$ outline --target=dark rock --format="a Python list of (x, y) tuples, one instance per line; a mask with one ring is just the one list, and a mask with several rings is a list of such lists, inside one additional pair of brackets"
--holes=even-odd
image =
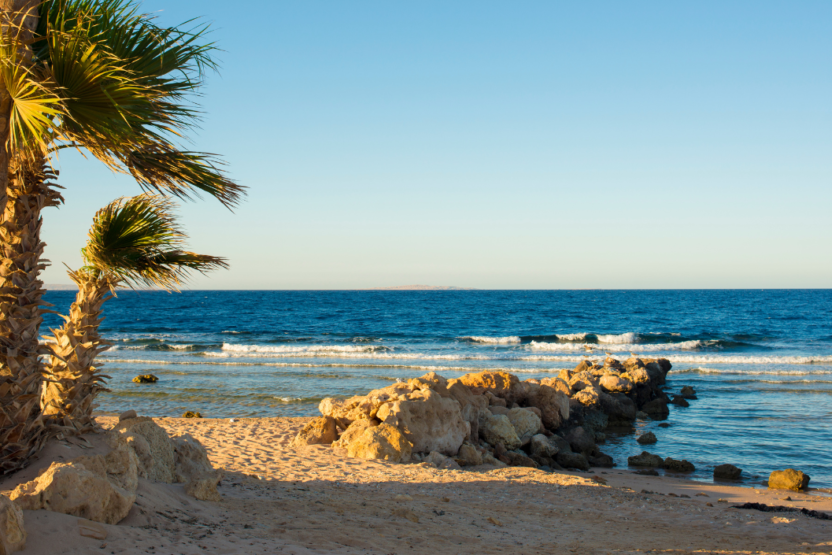
[(660, 398), (657, 398), (641, 406), (641, 410), (654, 418), (658, 417), (661, 418), (666, 418), (669, 414), (669, 410), (666, 401)]
[(580, 453), (590, 453), (595, 447), (594, 434), (586, 430), (582, 427), (577, 427), (570, 431), (565, 438), (570, 445), (573, 451)]
[(661, 467), (663, 463), (663, 460), (660, 456), (651, 454), (646, 451), (644, 451), (639, 455), (628, 457), (628, 466), (647, 467)]
[(806, 488), (811, 478), (802, 472), (794, 469), (787, 469), (785, 470), (772, 472), (768, 481), (768, 487), (771, 489), (786, 489), (795, 491), (799, 491)]
[(684, 460), (678, 460), (667, 457), (662, 464), (662, 466), (664, 469), (676, 472), (691, 472), (695, 471), (695, 466), (688, 461)]
[(672, 400), (671, 403), (678, 406), (683, 407), (688, 407), (690, 406), (688, 402), (684, 397), (680, 396), (676, 396), (674, 395)]
[(588, 462), (592, 467), (613, 468), (615, 465), (614, 461), (611, 456), (600, 452), (595, 456), (591, 456), (587, 457)]
[(564, 452), (571, 453), (572, 451), (570, 444), (562, 437), (556, 434), (550, 437), (550, 442), (554, 444), (557, 448), (559, 452)]
[(657, 442), (657, 438), (653, 432), (648, 432), (644, 434), (637, 438), (637, 442), (640, 444), (653, 444)]
[[(586, 409), (583, 414), (582, 427), (588, 431), (595, 432), (601, 431), (607, 428), (609, 420), (608, 415), (601, 411)], [(601, 394), (602, 398), (605, 394)]]
[(150, 374), (141, 375), (134, 377), (132, 381), (135, 383), (144, 384), (150, 383), (154, 383), (158, 382), (158, 378), (154, 375)]
[(561, 452), (557, 454), (555, 461), (564, 468), (572, 468), (587, 471), (590, 469), (589, 463), (583, 455), (575, 453), (567, 453)]
[(510, 466), (515, 466), (537, 468), (539, 465), (532, 459), (528, 457), (525, 453), (518, 451), (506, 451), (503, 457), (508, 460), (504, 461)]
[(664, 428), (668, 428), (672, 426), (670, 425), (672, 424), (664, 422), (666, 423), (662, 423), (658, 424), (659, 427)]
[(693, 387), (689, 386), (686, 386), (682, 387), (681, 392), (680, 391), (681, 396), (687, 399), (696, 399), (696, 392)]
[(733, 465), (729, 464), (724, 464), (715, 467), (713, 475), (717, 479), (721, 479), (736, 480), (740, 478), (742, 471), (741, 469)]

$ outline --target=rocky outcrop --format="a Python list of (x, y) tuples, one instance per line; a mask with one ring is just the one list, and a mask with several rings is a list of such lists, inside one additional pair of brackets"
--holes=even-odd
[(430, 389), (413, 391), (407, 398), (382, 405), (377, 412), (377, 418), (384, 423), (400, 430), (416, 452), (425, 452), (436, 451), (449, 456), (455, 456), (463, 442), (470, 432), (470, 424), (462, 418), (460, 403), (453, 398), (445, 397)]
[(810, 477), (801, 471), (789, 468), (781, 471), (775, 471), (771, 473), (768, 482), (769, 489), (783, 489), (795, 491), (800, 491), (808, 487)]
[(304, 427), (291, 442), (290, 447), (297, 448), (304, 446), (321, 444), (330, 445), (337, 439), (336, 424), (335, 419), (330, 416), (323, 416), (314, 419), (305, 425)]
[(669, 415), (669, 410), (667, 402), (661, 398), (656, 398), (642, 405), (641, 410), (652, 417), (665, 418)]
[(379, 424), (378, 426), (368, 427), (353, 441), (347, 447), (349, 457), (369, 459), (379, 459), (394, 462), (409, 462), (411, 457), (412, 445), (398, 428), (388, 424)]
[(0, 554), (4, 555), (13, 553), (25, 549), (27, 535), (25, 530), (22, 510), (16, 503), (4, 495), (0, 495)]
[(451, 380), (468, 387), (472, 393), (477, 394), (491, 393), (494, 396), (515, 402), (513, 390), (517, 387), (519, 380), (515, 375), (504, 372), (483, 371), (483, 372), (465, 374), (457, 380)]

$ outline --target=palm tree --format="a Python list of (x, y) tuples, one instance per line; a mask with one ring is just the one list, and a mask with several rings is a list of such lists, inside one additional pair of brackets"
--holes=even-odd
[(159, 27), (130, 0), (0, 0), (0, 248), (0, 466), (0, 473), (22, 468), (43, 443), (45, 430), (38, 400), (43, 368), (38, 340), (43, 311), (41, 272), (47, 262), (41, 259), (44, 245), (40, 239), (41, 209), (63, 201), (52, 180), (51, 161), (62, 148), (78, 148), (103, 162), (111, 169), (131, 175), (143, 189), (186, 199), (206, 193), (232, 208), (241, 198), (245, 190), (227, 178), (214, 155), (180, 149), (177, 143), (194, 127), (200, 115), (192, 98), (202, 83), (207, 69), (213, 69), (213, 44), (205, 42), (206, 26), (188, 29)]
[(52, 357), (46, 368), (46, 384), (42, 400), (43, 412), (67, 432), (83, 432), (93, 428), (92, 414), (94, 398), (104, 389), (102, 383), (107, 377), (93, 363), (97, 355), (109, 348), (110, 344), (99, 336), (103, 303), (114, 295), (115, 289), (121, 285), (158, 287), (169, 291), (176, 290), (192, 271), (205, 272), (214, 269), (227, 267), (225, 259), (184, 251), (185, 234), (177, 228), (172, 203), (161, 196), (145, 194), (134, 197), (117, 199), (95, 214), (82, 255), (86, 265), (77, 271), (68, 271), (69, 276), (80, 288), (63, 327), (53, 330), (53, 341), (48, 344)]

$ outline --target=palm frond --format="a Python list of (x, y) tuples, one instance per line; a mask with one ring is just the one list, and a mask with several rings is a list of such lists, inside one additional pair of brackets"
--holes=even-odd
[(184, 242), (187, 237), (177, 226), (173, 212), (174, 203), (158, 195), (145, 194), (134, 197), (117, 199), (95, 215), (87, 244), (81, 252), (88, 267), (97, 272), (114, 277), (114, 281), (122, 281), (132, 286), (139, 285), (157, 286), (169, 290), (175, 289), (188, 278), (192, 271), (204, 273), (214, 269), (227, 267), (226, 261), (222, 258), (192, 253), (184, 250)]

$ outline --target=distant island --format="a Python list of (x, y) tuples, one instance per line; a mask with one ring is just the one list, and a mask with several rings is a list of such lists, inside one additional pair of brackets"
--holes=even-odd
[(402, 285), (404, 286), (384, 287), (380, 287), (372, 288), (369, 290), (405, 291), (420, 290), (418, 291), (435, 290), (475, 290), (474, 288), (470, 288), (451, 286), (441, 286), (419, 285)]
[(44, 289), (54, 291), (78, 291), (78, 286), (74, 284), (44, 284), (43, 287)]

